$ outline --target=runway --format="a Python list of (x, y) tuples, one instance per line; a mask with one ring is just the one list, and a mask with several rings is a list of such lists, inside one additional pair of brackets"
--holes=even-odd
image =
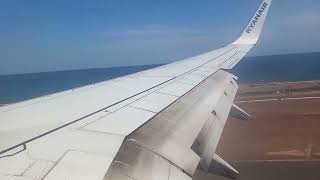
[(320, 99), (320, 97), (299, 97), (297, 98), (288, 98), (272, 99), (261, 99), (245, 101), (238, 101), (234, 103), (237, 104), (246, 103), (255, 102), (261, 102), (276, 101), (291, 100), (301, 100), (316, 99)]
[[(230, 117), (227, 122), (217, 149), (217, 153), (224, 159), (232, 164), (241, 173), (237, 180), (267, 180), (271, 179), (288, 180), (299, 180), (303, 179), (314, 180), (320, 179), (320, 87), (318, 81), (309, 81), (311, 82), (288, 83), (277, 83), (265, 85), (249, 85), (240, 87), (236, 100), (237, 105), (243, 109), (251, 115), (252, 119), (245, 121), (241, 121)], [(226, 180), (226, 178), (205, 174), (198, 172), (198, 180)]]
[[(245, 162), (233, 163), (233, 165), (238, 171), (239, 169), (240, 174), (237, 178), (237, 180), (320, 180), (319, 166), (320, 168), (320, 161), (286, 161), (288, 162), (281, 161), (278, 162)], [(204, 173), (202, 172), (198, 172), (195, 180), (231, 180), (229, 179)]]

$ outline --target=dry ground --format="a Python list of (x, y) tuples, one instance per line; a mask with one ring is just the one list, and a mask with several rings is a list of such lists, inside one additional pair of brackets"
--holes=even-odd
[[(241, 85), (236, 100), (237, 101), (247, 101), (265, 99), (277, 99), (277, 100), (261, 102), (244, 102), (237, 104), (252, 115), (252, 119), (248, 121), (242, 121), (231, 118), (227, 121), (224, 131), (217, 150), (218, 154), (226, 160), (230, 162), (239, 170), (241, 174), (238, 179), (254, 180), (275, 179), (283, 180), (304, 179), (320, 179), (320, 99), (287, 99), (285, 98), (308, 97), (320, 97), (320, 84), (317, 80), (308, 82), (286, 83), (277, 83), (261, 85)], [(214, 176), (207, 175), (204, 179), (225, 179)]]

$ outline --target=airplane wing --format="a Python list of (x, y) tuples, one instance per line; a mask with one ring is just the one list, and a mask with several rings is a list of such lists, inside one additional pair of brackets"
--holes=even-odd
[(0, 107), (0, 180), (10, 180), (68, 180), (79, 179), (102, 180), (121, 180), (128, 179), (142, 180), (163, 179), (178, 180), (191, 179), (198, 167), (207, 172), (218, 173), (233, 178), (238, 172), (219, 157), (215, 151), (226, 120), (229, 114), (245, 119), (250, 116), (236, 106), (232, 104), (238, 87), (235, 76), (223, 70), (231, 69), (254, 47), (258, 40), (272, 0), (264, 0), (259, 8), (239, 39), (232, 43), (219, 49), (170, 64), (111, 80), (34, 99), (6, 106)]

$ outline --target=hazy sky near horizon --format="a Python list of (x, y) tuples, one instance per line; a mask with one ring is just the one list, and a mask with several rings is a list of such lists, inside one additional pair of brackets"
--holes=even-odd
[[(1, 0), (0, 7), (0, 74), (9, 74), (77, 69), (135, 65), (142, 64), (157, 64), (170, 62), (211, 50), (231, 42), (237, 38), (246, 25), (260, 3), (260, 0), (241, 1), (235, 0), (168, 0), (155, 1), (145, 0), (56, 0), (52, 1), (40, 0)], [(320, 51), (320, 0), (274, 0), (262, 36), (258, 45), (250, 54), (251, 56)]]

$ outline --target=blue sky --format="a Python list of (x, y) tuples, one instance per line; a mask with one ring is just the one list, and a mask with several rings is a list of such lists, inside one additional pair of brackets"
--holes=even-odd
[[(243, 29), (260, 3), (260, 0), (241, 1), (237, 0), (164, 0), (160, 1), (140, 0), (56, 0), (52, 1), (40, 0), (1, 0), (0, 7), (0, 74), (8, 74), (76, 69), (145, 64), (156, 64), (170, 62), (211, 50), (233, 41)], [(320, 37), (319, 33), (320, 27), (320, 0), (274, 0), (264, 31), (259, 44), (250, 54), (251, 56), (290, 53), (320, 51)]]

